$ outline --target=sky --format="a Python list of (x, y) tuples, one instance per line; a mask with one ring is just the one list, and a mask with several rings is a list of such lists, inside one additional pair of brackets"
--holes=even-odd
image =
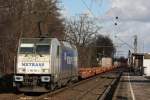
[[(91, 11), (94, 17), (95, 15), (95, 17), (105, 14), (109, 7), (109, 0), (61, 0), (62, 4), (64, 7), (65, 12), (66, 16), (75, 16), (81, 14), (89, 13), (90, 15), (90, 12), (88, 8), (90, 8)], [(101, 10), (102, 9), (104, 10)]]
[[(92, 17), (95, 17), (99, 19), (103, 28), (100, 30), (100, 34), (103, 34), (109, 36), (113, 41), (117, 47), (118, 55), (127, 55), (128, 51), (129, 50), (133, 51), (133, 49), (132, 49), (135, 35), (139, 36), (138, 37), (138, 52), (150, 52), (150, 38), (149, 34), (150, 30), (150, 10), (149, 12), (150, 6), (150, 0), (61, 0), (62, 2), (63, 8), (64, 8), (62, 12), (64, 17), (70, 17), (82, 14), (87, 14)], [(114, 19), (117, 15), (118, 19)], [(114, 25), (114, 23), (117, 23), (117, 26)], [(90, 12), (89, 10), (90, 7)]]

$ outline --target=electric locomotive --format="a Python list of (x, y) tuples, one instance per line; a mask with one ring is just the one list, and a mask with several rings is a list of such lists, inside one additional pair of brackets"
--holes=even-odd
[(46, 92), (50, 90), (54, 90), (57, 87), (61, 87), (62, 85), (66, 85), (67, 83), (78, 80), (78, 53), (76, 47), (67, 42), (61, 41), (55, 38), (21, 38), (19, 43), (17, 57), (16, 65), (14, 71), (14, 82), (13, 80), (14, 85), (19, 91), (26, 92)]

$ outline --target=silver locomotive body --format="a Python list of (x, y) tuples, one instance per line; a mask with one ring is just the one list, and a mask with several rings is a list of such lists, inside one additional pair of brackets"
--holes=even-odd
[(53, 90), (56, 87), (61, 87), (62, 85), (66, 85), (68, 82), (78, 80), (78, 71), (77, 58), (78, 56), (76, 47), (66, 42), (61, 42), (59, 41), (55, 38), (24, 38), (20, 40), (20, 43), (18, 48), (17, 61), (16, 68), (15, 66), (14, 85), (20, 90), (18, 91), (29, 92), (45, 92), (49, 90)]

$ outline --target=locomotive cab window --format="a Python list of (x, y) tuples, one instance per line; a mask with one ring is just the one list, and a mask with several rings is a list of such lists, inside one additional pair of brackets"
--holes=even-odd
[(20, 52), (21, 54), (28, 53), (33, 53), (34, 51), (34, 45), (32, 44), (21, 44), (20, 47)]
[(50, 46), (48, 45), (36, 45), (36, 53), (48, 54), (50, 51)]
[(33, 53), (33, 48), (29, 47), (21, 47), (20, 49), (20, 53)]
[(60, 46), (57, 46), (57, 58), (59, 56), (59, 52)]

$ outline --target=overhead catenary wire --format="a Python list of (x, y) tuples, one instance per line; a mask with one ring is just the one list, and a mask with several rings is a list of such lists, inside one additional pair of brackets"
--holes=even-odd
[(88, 6), (84, 0), (81, 0), (81, 1), (89, 11), (92, 15), (92, 16), (96, 18), (95, 14), (93, 12), (89, 6)]
[(129, 44), (116, 36), (116, 38), (125, 44), (130, 48), (134, 50), (134, 47), (133, 47)]
[[(93, 13), (92, 9), (91, 10), (94, 0), (91, 0), (91, 6), (90, 7), (87, 4), (84, 0), (81, 0), (81, 1), (84, 5), (85, 6), (94, 18), (96, 20), (96, 22), (98, 22), (99, 25), (97, 25), (98, 26), (100, 25), (101, 26), (100, 23), (103, 23), (103, 25), (106, 23), (103, 21), (103, 19), (100, 17), (97, 16)], [(103, 0), (100, 0), (99, 9), (102, 6)], [(95, 0), (95, 2), (97, 1)], [(100, 13), (100, 11), (98, 11)], [(96, 3), (97, 4), (97, 3)], [(91, 7), (91, 8), (90, 8)]]
[[(91, 0), (91, 1), (95, 1), (95, 4), (98, 5), (99, 8), (101, 8), (103, 3), (103, 0)], [(102, 12), (98, 9), (97, 8), (98, 13), (100, 13)], [(97, 2), (99, 1), (99, 3)]]
[[(91, 0), (91, 4), (90, 7), (87, 4), (84, 0), (81, 0), (82, 2), (92, 15), (92, 16), (96, 18), (96, 15), (93, 12), (91, 8), (93, 4), (94, 1), (93, 0)], [(100, 7), (102, 6), (103, 0), (100, 0), (100, 5), (98, 5)], [(95, 1), (96, 2), (96, 1)], [(97, 3), (96, 4), (97, 4)]]
[[(96, 20), (97, 21), (101, 23), (100, 20), (98, 20), (97, 16), (94, 14), (92, 10), (87, 4), (84, 0), (81, 0), (81, 1), (91, 14)], [(98, 25), (97, 25), (98, 27), (100, 26)], [(93, 3), (92, 1), (91, 3)]]

